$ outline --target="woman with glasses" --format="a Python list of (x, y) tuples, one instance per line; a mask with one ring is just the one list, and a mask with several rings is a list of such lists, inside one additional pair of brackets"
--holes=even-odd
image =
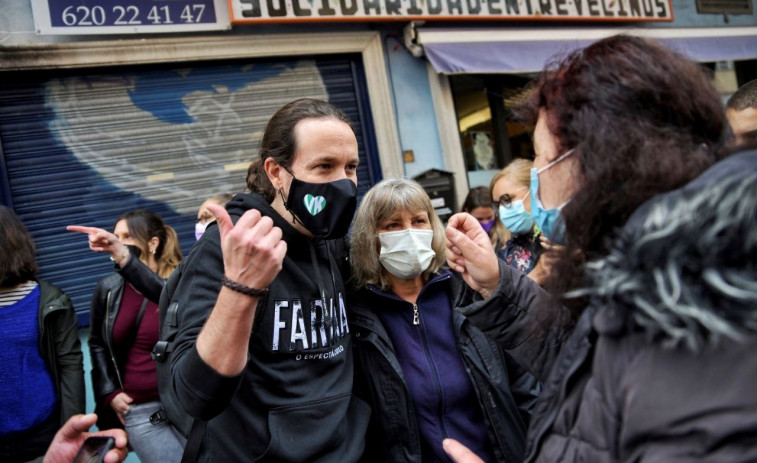
[(532, 161), (518, 158), (514, 160), (493, 177), (490, 185), (492, 208), (496, 210), (501, 224), (499, 233), (501, 246), (494, 245), (497, 255), (511, 267), (525, 273), (540, 285), (544, 282), (548, 274), (552, 262), (558, 257), (562, 247), (553, 243), (544, 236), (535, 224), (531, 214), (530, 181), (530, 171), (533, 165)]

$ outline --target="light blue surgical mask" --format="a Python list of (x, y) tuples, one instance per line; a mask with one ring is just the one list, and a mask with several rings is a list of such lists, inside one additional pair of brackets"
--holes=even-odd
[(499, 209), (499, 217), (505, 227), (514, 235), (521, 235), (530, 232), (534, 225), (534, 221), (530, 213), (524, 208), (524, 201), (531, 191), (526, 193), (523, 199), (513, 201), (507, 206), (500, 204)]
[(550, 163), (540, 169), (531, 168), (530, 173), (531, 214), (536, 224), (547, 239), (557, 244), (564, 244), (565, 226), (561, 211), (564, 206), (571, 200), (569, 199), (558, 207), (546, 210), (542, 204), (538, 194), (539, 188), (538, 175), (562, 161), (574, 153), (574, 149), (571, 149)]

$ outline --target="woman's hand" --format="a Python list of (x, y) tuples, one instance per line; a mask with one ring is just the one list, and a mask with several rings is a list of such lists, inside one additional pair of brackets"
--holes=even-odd
[(532, 270), (527, 276), (540, 285), (544, 285), (548, 277), (553, 270), (556, 263), (564, 257), (567, 249), (565, 246), (553, 243), (542, 234), (539, 237), (542, 251), (536, 264)]
[(443, 448), (448, 455), (453, 459), (455, 463), (483, 463), (485, 462), (481, 459), (465, 446), (453, 439), (449, 438), (443, 440)]
[(128, 262), (129, 252), (127, 247), (113, 234), (103, 229), (92, 227), (70, 225), (65, 228), (69, 231), (78, 232), (87, 234), (89, 239), (89, 248), (95, 252), (104, 252), (109, 253), (114, 261), (122, 268)]
[(91, 433), (87, 432), (96, 422), (97, 418), (95, 414), (79, 415), (71, 417), (55, 435), (44, 457), (43, 463), (70, 463), (74, 458), (85, 440), (91, 436), (107, 436), (115, 438), (115, 448), (110, 450), (105, 456), (104, 461), (108, 463), (118, 463), (124, 461), (128, 454), (126, 433), (120, 429), (112, 429)]
[(465, 282), (473, 289), (479, 292), (484, 298), (488, 298), (498, 285), (500, 276), (499, 263), (488, 236), (479, 223), (474, 217), (466, 213), (460, 213), (454, 215), (450, 218), (445, 232), (446, 236), (446, 253), (447, 261), (451, 268), (461, 274)]
[(282, 240), (282, 230), (274, 226), (271, 218), (262, 216), (259, 211), (253, 209), (246, 211), (234, 225), (224, 207), (217, 205), (207, 205), (208, 209), (214, 214), (219, 228), (225, 273), (228, 278), (243, 285), (257, 289), (263, 289), (268, 287), (282, 269), (283, 263), (287, 248), (286, 242)]
[(118, 417), (122, 424), (126, 424), (125, 423), (124, 415), (130, 410), (130, 404), (134, 401), (131, 397), (124, 392), (120, 392), (111, 400), (110, 405), (116, 413)]

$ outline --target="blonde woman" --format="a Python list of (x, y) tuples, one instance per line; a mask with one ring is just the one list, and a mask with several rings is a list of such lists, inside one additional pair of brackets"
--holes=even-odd
[(530, 214), (531, 210), (529, 194), (530, 178), (530, 172), (533, 162), (525, 159), (515, 159), (493, 177), (490, 184), (493, 206), (497, 209), (499, 218), (504, 226), (501, 234), (503, 241), (497, 249), (498, 256), (514, 268), (528, 274), (533, 270), (539, 258), (541, 251), (539, 232), (534, 225), (534, 221)]

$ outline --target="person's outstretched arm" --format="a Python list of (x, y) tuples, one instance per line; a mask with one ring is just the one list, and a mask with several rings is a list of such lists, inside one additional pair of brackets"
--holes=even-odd
[(116, 268), (119, 274), (149, 300), (158, 304), (165, 281), (140, 260), (131, 255), (129, 248), (125, 245), (112, 233), (101, 228), (71, 225), (66, 227), (68, 231), (87, 234), (90, 249), (95, 252), (107, 253), (116, 264)]

